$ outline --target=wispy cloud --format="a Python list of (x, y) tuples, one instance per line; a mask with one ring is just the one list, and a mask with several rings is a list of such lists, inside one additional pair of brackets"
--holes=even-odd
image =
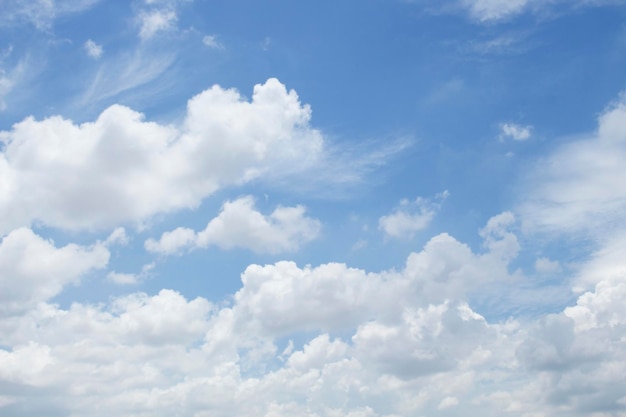
[(170, 69), (175, 60), (175, 54), (166, 52), (151, 52), (143, 49), (139, 49), (132, 53), (121, 54), (103, 61), (85, 92), (80, 100), (82, 106), (89, 105), (126, 93), (155, 81)]
[(89, 56), (95, 59), (97, 59), (101, 57), (104, 51), (102, 46), (97, 44), (93, 41), (93, 40), (89, 39), (85, 42), (84, 46), (85, 50), (88, 55)]
[[(27, 68), (27, 63), (26, 59), (21, 60), (8, 71), (4, 69), (0, 66), (0, 111), (4, 111), (7, 107), (6, 97), (10, 95), (15, 87), (22, 79), (25, 75)], [(0, 64), (2, 64), (2, 60), (0, 60)]]
[(224, 45), (219, 41), (217, 35), (205, 35), (202, 40), (203, 44), (207, 46), (208, 47), (216, 49), (224, 49)]
[(0, 26), (17, 25), (25, 23), (29, 23), (35, 26), (39, 30), (50, 30), (55, 19), (70, 14), (79, 13), (92, 7), (102, 0), (74, 0), (70, 1), (40, 0), (32, 0), (28, 1), (20, 0), (3, 0), (2, 5), (2, 11), (0, 14)]
[(507, 21), (517, 16), (527, 13), (541, 14), (552, 13), (556, 10), (560, 11), (585, 7), (604, 6), (615, 4), (615, 5), (624, 4), (621, 0), (529, 0), (446, 0), (442, 1), (425, 0), (421, 1), (411, 1), (425, 6), (429, 9), (438, 13), (460, 13), (465, 14), (472, 20), (480, 24), (492, 24)]

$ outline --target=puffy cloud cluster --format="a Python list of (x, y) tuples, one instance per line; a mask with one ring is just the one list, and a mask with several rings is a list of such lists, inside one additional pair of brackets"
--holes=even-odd
[(5, 233), (15, 227), (29, 224), (36, 220), (51, 226), (69, 229), (86, 229), (113, 227), (123, 222), (142, 222), (154, 214), (197, 206), (207, 196), (224, 186), (244, 183), (267, 174), (284, 174), (311, 167), (324, 151), (321, 133), (309, 126), (311, 111), (309, 106), (301, 105), (295, 91), (288, 91), (277, 79), (270, 79), (264, 84), (255, 86), (251, 101), (244, 100), (238, 92), (215, 86), (193, 97), (188, 103), (186, 117), (180, 126), (166, 125), (145, 121), (143, 115), (123, 106), (115, 105), (105, 110), (96, 121), (79, 125), (60, 117), (53, 117), (40, 121), (30, 118), (14, 125), (11, 131), (0, 132), (0, 139), (4, 144), (0, 158), (0, 233)]
[[(119, 297), (104, 306), (75, 303), (66, 309), (45, 302), (53, 293), (42, 294), (21, 313), (0, 317), (0, 345), (11, 347), (0, 351), (0, 381), (5, 388), (0, 414), (21, 416), (40, 414), (42, 409), (61, 415), (191, 415), (196, 416), (265, 415), (348, 416), (455, 415), (462, 409), (465, 415), (484, 416), (520, 415), (583, 416), (610, 411), (615, 415), (626, 412), (623, 402), (624, 380), (626, 322), (622, 300), (626, 293), (624, 281), (605, 280), (579, 297), (577, 303), (561, 312), (531, 320), (490, 321), (467, 304), (491, 285), (505, 283), (517, 290), (509, 270), (519, 245), (511, 230), (516, 222), (510, 212), (492, 218), (481, 232), (485, 250), (479, 254), (447, 234), (436, 236), (419, 252), (410, 254), (403, 270), (372, 273), (335, 263), (302, 268), (291, 262), (249, 266), (242, 275), (242, 286), (229, 303), (216, 305), (202, 298), (189, 300), (173, 290), (163, 290), (152, 296), (140, 293)], [(69, 250), (73, 257), (97, 258), (97, 248), (53, 248), (49, 242), (36, 242), (53, 254)], [(107, 262), (105, 256), (99, 262), (83, 260), (73, 273)], [(14, 247), (19, 233), (2, 246), (2, 253)], [(37, 240), (23, 230), (21, 239)], [(111, 240), (120, 241), (119, 230)]]
[[(424, 376), (458, 379), (463, 361), (478, 362), (487, 355), (485, 344), (499, 333), (462, 301), (468, 289), (462, 282), (472, 280), (473, 269), (459, 265), (461, 259), (481, 268), (483, 255), (479, 255), (445, 234), (408, 259), (406, 270), (371, 273), (337, 264), (300, 268), (290, 262), (248, 267), (242, 275), (242, 288), (234, 295), (232, 305), (218, 308), (201, 298), (189, 301), (174, 291), (164, 290), (156, 295), (135, 294), (115, 299), (107, 306), (95, 306), (76, 303), (66, 310), (41, 302), (26, 312), (0, 321), (0, 344), (13, 349), (0, 352), (0, 378), (9, 389), (4, 412), (26, 416), (30, 395), (37, 395), (41, 404), (61, 406), (61, 414), (100, 415), (106, 413), (149, 415), (169, 415), (176, 412), (186, 415), (226, 415), (230, 414), (281, 415), (294, 412), (298, 415), (402, 415), (422, 409), (452, 409), (475, 379), (466, 375), (463, 381), (438, 392), (447, 383), (442, 379), (417, 402), (411, 401), (412, 391), (427, 385)], [(457, 290), (442, 295), (442, 300), (433, 302), (424, 290), (433, 272)], [(312, 332), (313, 336), (296, 348), (293, 343), (279, 355), (281, 340)], [(37, 394), (19, 388), (31, 385)], [(22, 367), (29, 356), (32, 366)], [(498, 256), (492, 262), (503, 262)]]
[(321, 228), (321, 223), (317, 220), (305, 216), (305, 208), (301, 206), (276, 208), (270, 215), (266, 216), (255, 210), (254, 200), (250, 195), (224, 204), (218, 216), (210, 221), (204, 230), (197, 232), (191, 229), (180, 227), (172, 231), (164, 233), (159, 240), (150, 239), (145, 242), (145, 248), (149, 251), (164, 254), (172, 254), (185, 249), (204, 248), (210, 245), (216, 245), (224, 249), (229, 249), (237, 247), (244, 248), (260, 253), (269, 253), (288, 252), (297, 250), (301, 244), (306, 243), (316, 238)]

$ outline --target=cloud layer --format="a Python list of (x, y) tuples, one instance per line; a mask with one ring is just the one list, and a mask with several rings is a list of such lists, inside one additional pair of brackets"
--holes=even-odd
[[(118, 297), (106, 305), (74, 304), (66, 310), (45, 302), (55, 291), (43, 294), (21, 314), (0, 317), (0, 344), (13, 348), (0, 351), (0, 379), (6, 388), (1, 411), (15, 416), (32, 415), (46, 409), (61, 415), (181, 415), (347, 416), (450, 415), (463, 408), (465, 415), (500, 416), (504, 414), (572, 416), (623, 410), (625, 348), (618, 341), (626, 336), (623, 302), (626, 290), (625, 282), (603, 281), (563, 311), (535, 320), (492, 323), (472, 309), (467, 302), (492, 284), (516, 282), (508, 271), (518, 243), (509, 229), (514, 219), (510, 212), (494, 217), (483, 230), (485, 253), (476, 253), (447, 234), (434, 237), (421, 251), (409, 255), (404, 270), (370, 273), (338, 263), (302, 268), (291, 262), (249, 266), (242, 275), (242, 287), (227, 305), (219, 307), (202, 298), (188, 300), (175, 291), (163, 290), (152, 296), (141, 293)], [(69, 251), (70, 255), (95, 259), (73, 267), (70, 277), (107, 261), (97, 250), (54, 249), (24, 230), (2, 243), (2, 252), (13, 249), (15, 240), (25, 240), (35, 249), (43, 245), (52, 253)]]

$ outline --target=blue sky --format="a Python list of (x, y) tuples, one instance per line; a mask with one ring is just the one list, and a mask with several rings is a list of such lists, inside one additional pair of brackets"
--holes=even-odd
[(0, 0), (0, 32), (0, 416), (305, 416), (309, 417), (486, 416), (626, 416), (626, 309), (626, 168), (626, 7), (622, 0), (378, 0), (333, 2), (168, 0), (100, 1)]

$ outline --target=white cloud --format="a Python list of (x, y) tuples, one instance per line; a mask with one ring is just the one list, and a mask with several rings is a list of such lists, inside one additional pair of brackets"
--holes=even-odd
[(107, 274), (107, 279), (112, 282), (121, 285), (133, 285), (137, 284), (146, 279), (149, 275), (152, 269), (154, 269), (155, 263), (151, 263), (143, 266), (139, 273), (123, 273), (112, 271)]
[(71, 1), (39, 0), (4, 0), (2, 13), (0, 15), (0, 26), (20, 24), (25, 21), (30, 23), (40, 30), (49, 30), (55, 19), (70, 14), (79, 13), (92, 7), (101, 0), (75, 0)]
[(179, 227), (171, 231), (164, 232), (159, 240), (151, 239), (146, 240), (144, 244), (146, 250), (157, 253), (166, 254), (173, 254), (185, 249), (193, 248), (197, 246), (197, 236), (195, 231), (191, 229), (182, 227)]
[(89, 56), (95, 59), (97, 59), (101, 57), (104, 51), (102, 46), (97, 44), (93, 41), (93, 40), (89, 39), (85, 42), (84, 47), (86, 51)]
[[(0, 67), (0, 112), (4, 111), (7, 107), (5, 99), (14, 89), (23, 77), (26, 70), (26, 61), (21, 61), (11, 69), (6, 70)], [(11, 54), (12, 47), (10, 47), (7, 54)], [(0, 64), (2, 64), (2, 59), (0, 59)]]
[(504, 19), (523, 12), (531, 2), (530, 0), (461, 0), (462, 6), (467, 9), (472, 17), (482, 22), (487, 21), (495, 21)]
[(579, 269), (576, 277), (577, 291), (583, 291), (596, 285), (599, 281), (606, 280), (619, 282), (626, 278), (626, 261), (623, 255), (626, 250), (626, 230), (622, 228), (604, 236), (596, 240), (596, 248), (591, 255)]
[(200, 247), (205, 248), (211, 245), (216, 245), (224, 249), (229, 249), (237, 247), (244, 248), (260, 253), (274, 253), (295, 251), (303, 244), (315, 239), (319, 234), (321, 226), (320, 221), (305, 216), (305, 210), (304, 206), (286, 207), (279, 206), (270, 214), (266, 216), (255, 209), (255, 201), (250, 195), (224, 204), (218, 216), (210, 221), (204, 230), (197, 232), (187, 228), (180, 227), (172, 231), (164, 233), (158, 241), (150, 239), (145, 242), (145, 248), (150, 251), (165, 254), (171, 254), (182, 250)]
[[(152, 296), (140, 293), (114, 299), (106, 305), (93, 306), (76, 303), (66, 309), (40, 302), (22, 314), (0, 318), (0, 345), (10, 347), (0, 351), (0, 380), (5, 388), (1, 412), (10, 413), (35, 401), (45, 408), (60, 407), (65, 414), (97, 417), (108, 415), (200, 415), (209, 408), (212, 415), (397, 417), (407, 415), (433, 415), (462, 409), (466, 416), (538, 415), (584, 417), (608, 408), (623, 410), (624, 375), (626, 326), (623, 298), (626, 290), (623, 280), (604, 280), (561, 313), (520, 321), (510, 319), (495, 324), (475, 311), (468, 303), (472, 293), (486, 291), (496, 282), (505, 282), (511, 292), (517, 291), (507, 272), (511, 245), (510, 230), (516, 220), (509, 212), (491, 218), (482, 232), (487, 252), (478, 254), (446, 234), (434, 237), (421, 251), (410, 255), (404, 270), (372, 273), (338, 264), (299, 268), (289, 261), (263, 266), (251, 265), (242, 275), (242, 288), (219, 308), (201, 297), (189, 301), (176, 291), (164, 290)], [(285, 348), (285, 336), (292, 340)]]
[(436, 10), (448, 12), (450, 11), (467, 13), (471, 19), (479, 23), (490, 24), (506, 21), (525, 13), (534, 13), (538, 14), (542, 13), (551, 12), (555, 10), (572, 9), (583, 7), (596, 7), (612, 5), (619, 5), (624, 4), (619, 0), (446, 0), (442, 1), (424, 0), (420, 2), (433, 6)]
[[(430, 303), (443, 303), (449, 299), (466, 299), (478, 287), (490, 282), (510, 282), (507, 264), (515, 255), (509, 250), (513, 243), (509, 234), (503, 231), (499, 236), (504, 243), (498, 244), (498, 236), (489, 236), (489, 248), (495, 250), (482, 255), (474, 254), (470, 248), (446, 234), (433, 237), (420, 252), (412, 253), (407, 259), (405, 268), (401, 272), (369, 273), (358, 269), (348, 268), (345, 264), (331, 263), (315, 268), (298, 268), (295, 263), (286, 261), (264, 266), (250, 265), (242, 275), (243, 288), (235, 294), (234, 321), (253, 333), (280, 335), (297, 330), (310, 330), (333, 331), (354, 326), (373, 317), (380, 317), (386, 320), (398, 319), (402, 314), (402, 305), (426, 306)], [(502, 257), (502, 247), (509, 248), (508, 257)], [(482, 271), (491, 271), (488, 275)]]
[(308, 125), (312, 113), (309, 106), (301, 105), (295, 91), (288, 91), (277, 79), (270, 79), (264, 84), (255, 86), (251, 101), (244, 100), (238, 92), (214, 86), (189, 100), (185, 121), (177, 126), (145, 121), (143, 115), (123, 106), (115, 105), (105, 110), (96, 121), (79, 125), (57, 116), (38, 121), (30, 117), (14, 125), (11, 131), (0, 132), (0, 138), (5, 145), (0, 156), (0, 231), (7, 231), (36, 220), (51, 226), (72, 229), (113, 227), (123, 222), (141, 222), (157, 213), (195, 207), (206, 197), (222, 187), (241, 184), (268, 175), (279, 178), (315, 166), (324, 154), (322, 134)]
[(4, 236), (0, 244), (0, 316), (19, 313), (47, 300), (61, 292), (64, 286), (71, 283), (77, 283), (83, 275), (91, 270), (105, 267), (109, 258), (109, 252), (103, 245), (97, 244), (91, 247), (83, 247), (72, 244), (59, 248), (55, 247), (52, 241), (47, 241), (36, 235), (28, 228), (19, 228)]
[(178, 18), (176, 12), (173, 10), (167, 10), (155, 9), (157, 10), (145, 11), (139, 15), (140, 29), (139, 35), (141, 39), (146, 40), (153, 37), (160, 32), (166, 32), (174, 29)]
[(484, 244), (491, 252), (500, 256), (504, 259), (512, 259), (516, 257), (520, 248), (517, 238), (509, 229), (516, 224), (516, 219), (513, 213), (509, 212), (505, 212), (489, 219), (487, 224), (480, 232), (480, 236), (484, 238)]
[(525, 226), (532, 230), (547, 232), (592, 234), (596, 237), (610, 235), (617, 229), (623, 229), (626, 210), (626, 172), (623, 168), (626, 160), (626, 96), (607, 109), (599, 118), (597, 131), (585, 138), (568, 143), (558, 148), (550, 155), (532, 168), (529, 175), (526, 196), (520, 207)]
[[(116, 97), (122, 94), (126, 94), (126, 98), (140, 87), (152, 87), (152, 92), (157, 91), (163, 87), (154, 82), (161, 79), (172, 66), (175, 60), (175, 55), (164, 51), (153, 53), (146, 53), (143, 49), (139, 49), (132, 54), (122, 54), (114, 56), (102, 62), (89, 85), (79, 100), (80, 106), (96, 108), (99, 102)], [(145, 89), (141, 89), (142, 93), (145, 94)]]
[(126, 230), (122, 227), (118, 227), (114, 229), (104, 242), (105, 247), (106, 246), (119, 245), (123, 246), (128, 244), (129, 240)]
[(525, 141), (531, 137), (532, 126), (522, 126), (517, 124), (511, 123), (503, 123), (499, 126), (501, 131), (500, 136), (501, 139), (510, 138), (516, 141)]
[(398, 238), (412, 238), (417, 231), (424, 230), (430, 224), (444, 200), (448, 197), (449, 193), (445, 191), (439, 194), (433, 199), (429, 199), (418, 197), (413, 203), (406, 200), (401, 201), (400, 205), (389, 215), (382, 216), (379, 220), (379, 229), (383, 231), (387, 237)]
[(536, 260), (535, 265), (535, 270), (540, 274), (555, 274), (561, 272), (562, 269), (560, 263), (557, 261), (550, 260), (550, 259), (545, 257), (541, 257)]
[(7, 77), (4, 71), (0, 70), (0, 111), (4, 111), (6, 108), (6, 104), (3, 98), (10, 92), (13, 87), (14, 83), (9, 77)]
[[(13, 347), (10, 351), (0, 351), (0, 380), (9, 387), (38, 386), (38, 404), (60, 404), (73, 414), (100, 416), (105, 411), (123, 415), (139, 411), (157, 416), (175, 413), (194, 414), (210, 406), (214, 415), (283, 415), (296, 412), (302, 415), (335, 416), (395, 416), (435, 409), (446, 397), (467, 395), (468, 386), (492, 375), (468, 378), (459, 367), (465, 361), (478, 364), (497, 332), (463, 303), (431, 305), (418, 283), (426, 284), (431, 271), (407, 271), (372, 274), (337, 264), (300, 269), (291, 263), (283, 262), (265, 267), (250, 266), (242, 276), (243, 288), (233, 298), (234, 305), (217, 310), (202, 297), (188, 302), (180, 294), (165, 290), (152, 297), (141, 293), (112, 300), (110, 306), (91, 306), (74, 303), (67, 311), (44, 303), (22, 316), (0, 322), (0, 344)], [(342, 329), (355, 337), (340, 338), (316, 333), (300, 348), (282, 349), (287, 357), (277, 369), (275, 361), (279, 358), (276, 335), (320, 328)], [(440, 350), (437, 363), (431, 364), (422, 354), (443, 341), (458, 347), (453, 353)], [(28, 392), (13, 390), (6, 401), (21, 405), (33, 399)], [(444, 280), (475, 281), (451, 264)], [(456, 250), (468, 250), (458, 243), (433, 254), (426, 248), (423, 256), (438, 258)], [(417, 403), (409, 400), (415, 391), (423, 392), (424, 401)], [(413, 376), (426, 372), (436, 379), (428, 382)], [(380, 339), (376, 349), (367, 348), (374, 335)], [(365, 332), (373, 322), (383, 333)], [(410, 350), (404, 343), (424, 342)], [(448, 261), (433, 259), (433, 268)], [(444, 378), (432, 373), (445, 368)], [(21, 366), (28, 356), (33, 366)], [(514, 351), (507, 341), (505, 352)], [(396, 359), (385, 365), (388, 356)]]
[(441, 410), (442, 410), (457, 406), (459, 402), (455, 397), (445, 397), (440, 403), (437, 408)]
[(218, 39), (216, 35), (205, 35), (202, 40), (204, 44), (205, 45), (211, 48), (218, 49), (223, 49), (224, 47), (222, 43), (218, 41)]

